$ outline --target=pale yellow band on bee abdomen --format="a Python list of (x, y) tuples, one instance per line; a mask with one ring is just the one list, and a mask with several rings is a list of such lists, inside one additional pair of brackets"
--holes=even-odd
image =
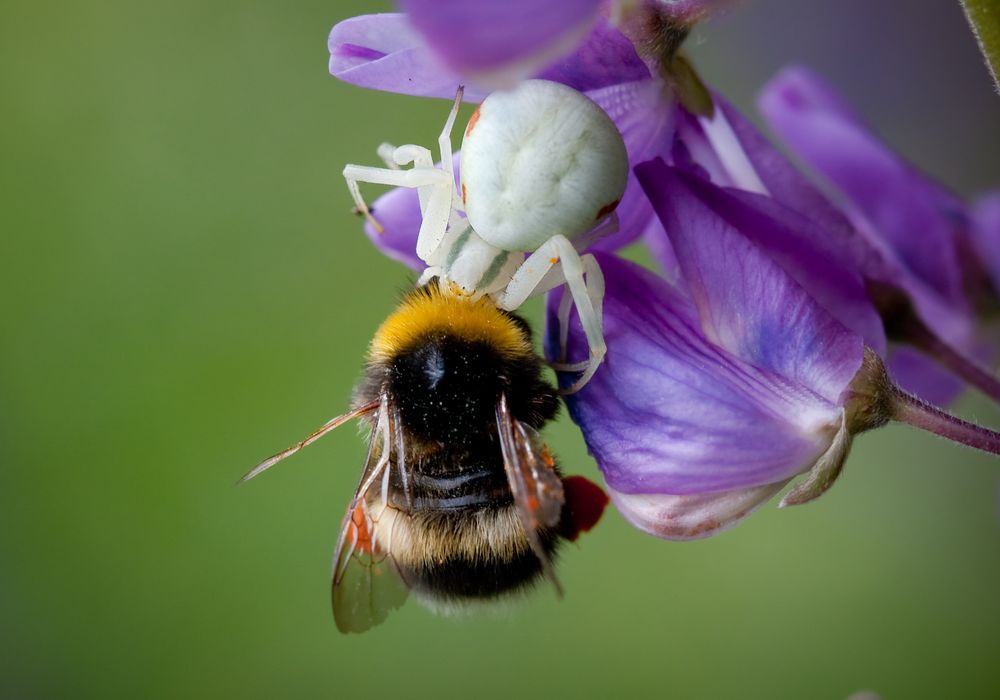
[(448, 518), (443, 512), (425, 511), (408, 514), (390, 507), (382, 511), (381, 504), (369, 504), (369, 512), (379, 515), (374, 524), (375, 539), (388, 549), (398, 564), (415, 568), (423, 566), (430, 567), (452, 560), (507, 562), (528, 552), (529, 547), (522, 524), (514, 507), (480, 510), (460, 518)]

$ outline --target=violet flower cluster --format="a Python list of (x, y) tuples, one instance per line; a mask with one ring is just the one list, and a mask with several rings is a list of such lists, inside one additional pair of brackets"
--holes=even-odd
[[(679, 49), (692, 25), (725, 3), (700, 0), (571, 0), (488, 2), (481, 0), (401, 0), (402, 13), (351, 18), (333, 27), (329, 41), (332, 75), (356, 85), (412, 95), (451, 98), (460, 82), (471, 102), (526, 77), (546, 77), (584, 92), (611, 116), (624, 138), (633, 174), (618, 209), (619, 231), (591, 245), (606, 278), (604, 318), (608, 357), (588, 385), (566, 400), (619, 510), (637, 527), (664, 538), (701, 538), (735, 523), (804, 474), (780, 504), (807, 503), (830, 487), (842, 468), (855, 434), (898, 419), (977, 448), (1000, 453), (1000, 435), (950, 417), (931, 404), (944, 405), (968, 383), (1000, 401), (1000, 383), (986, 367), (994, 354), (987, 321), (1000, 304), (1000, 191), (968, 205), (886, 147), (821, 79), (802, 68), (787, 68), (762, 89), (759, 108), (770, 127), (810, 172), (804, 175), (725, 99), (705, 86)], [(373, 205), (385, 232), (366, 231), (382, 252), (419, 270), (414, 248), (421, 215), (415, 190), (397, 188)], [(617, 257), (613, 252), (636, 240), (646, 244), (658, 264), (658, 274)], [(569, 332), (569, 362), (586, 357), (587, 342), (575, 321)], [(546, 348), (552, 360), (560, 347), (552, 322)], [(554, 320), (559, 298), (549, 299), (549, 318)]]

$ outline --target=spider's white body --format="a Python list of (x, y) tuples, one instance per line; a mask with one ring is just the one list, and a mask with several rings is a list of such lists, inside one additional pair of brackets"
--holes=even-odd
[(438, 277), (444, 292), (474, 299), (488, 294), (501, 309), (515, 310), (528, 298), (565, 283), (571, 288), (559, 311), (564, 350), (571, 301), (576, 305), (590, 348), (589, 361), (559, 368), (584, 372), (569, 391), (576, 391), (594, 374), (605, 353), (601, 313), (603, 278), (593, 256), (578, 254), (592, 239), (617, 225), (611, 214), (625, 190), (629, 163), (622, 138), (610, 118), (586, 96), (562, 84), (532, 79), (509, 91), (492, 93), (476, 110), (466, 128), (461, 157), (461, 187), (456, 191), (452, 167), (451, 132), (462, 94), (458, 95), (439, 140), (441, 163), (437, 168), (428, 149), (413, 145), (379, 148), (388, 169), (348, 165), (343, 172), (356, 203), (377, 228), (359, 192), (359, 181), (417, 188), (423, 218), (417, 242), (417, 255), (428, 265), (419, 283)]

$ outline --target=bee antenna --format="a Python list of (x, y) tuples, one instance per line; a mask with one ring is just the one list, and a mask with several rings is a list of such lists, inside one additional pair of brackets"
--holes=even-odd
[(374, 411), (379, 407), (380, 401), (376, 400), (362, 406), (347, 413), (334, 418), (296, 444), (268, 458), (253, 468), (237, 481), (237, 485), (250, 480), (267, 470), (279, 462), (311, 444), (336, 428), (351, 420), (365, 415)]

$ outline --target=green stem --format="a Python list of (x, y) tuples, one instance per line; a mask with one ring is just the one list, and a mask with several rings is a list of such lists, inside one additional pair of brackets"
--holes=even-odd
[(979, 44), (997, 90), (1000, 91), (1000, 0), (961, 0), (964, 10), (973, 32)]

